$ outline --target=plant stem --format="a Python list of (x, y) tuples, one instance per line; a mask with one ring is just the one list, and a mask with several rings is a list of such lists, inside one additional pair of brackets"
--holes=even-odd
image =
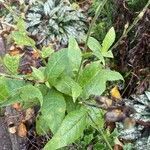
[(22, 77), (19, 77), (15, 76), (2, 73), (0, 73), (0, 76), (12, 79), (22, 80), (26, 80)]
[(141, 20), (145, 13), (147, 9), (150, 4), (150, 0), (149, 0), (143, 9), (136, 18), (135, 18), (133, 22), (127, 30), (125, 30), (125, 31), (115, 44), (110, 50), (112, 50), (117, 47), (120, 42), (123, 38), (127, 36), (127, 35), (139, 21), (140, 20)]
[[(102, 4), (101, 2), (97, 9), (95, 13), (95, 15), (92, 20), (88, 31), (87, 34), (86, 40), (84, 48), (84, 52), (85, 51), (87, 50), (87, 46), (88, 40), (90, 36), (92, 29), (95, 23), (103, 8), (107, 1), (108, 0), (103, 0)], [(80, 65), (78, 70), (77, 75), (76, 81), (78, 81), (79, 75), (82, 68), (82, 64), (84, 59), (82, 58)]]
[(95, 15), (92, 20), (88, 31), (86, 40), (84, 49), (85, 49), (86, 52), (88, 40), (90, 36), (92, 29), (95, 23), (103, 8), (107, 1), (108, 0), (103, 0), (102, 4), (101, 2), (97, 9)]
[(94, 123), (97, 130), (102, 136), (105, 142), (109, 148), (111, 150), (113, 150), (110, 144), (102, 130), (100, 129), (93, 119), (88, 112), (88, 115), (92, 122)]

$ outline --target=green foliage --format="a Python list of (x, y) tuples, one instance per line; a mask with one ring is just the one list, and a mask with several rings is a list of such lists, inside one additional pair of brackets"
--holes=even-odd
[(127, 5), (128, 3), (129, 8), (136, 12), (136, 11), (140, 11), (146, 4), (148, 1), (149, 0), (141, 0), (143, 1), (139, 0), (127, 0)]
[[(81, 106), (81, 101), (88, 100), (91, 95), (101, 95), (106, 89), (106, 82), (109, 81), (123, 80), (123, 78), (118, 72), (110, 70), (105, 68), (105, 57), (102, 52), (102, 50), (106, 52), (110, 51), (109, 49), (115, 39), (115, 33), (112, 27), (105, 38), (102, 46), (93, 38), (89, 38), (90, 44), (87, 45), (93, 50), (93, 54), (97, 56), (94, 52), (95, 51), (102, 55), (103, 61), (99, 60), (96, 60), (86, 65), (85, 66), (83, 62), (87, 60), (83, 58), (83, 54), (76, 41), (73, 37), (70, 37), (69, 40), (68, 48), (62, 49), (56, 52), (48, 48), (48, 54), (45, 49), (44, 55), (41, 57), (45, 58), (49, 57), (48, 62), (45, 67), (36, 68), (32, 67), (33, 71), (31, 75), (21, 76), (11, 76), (11, 85), (13, 81), (13, 78), (17, 79), (21, 77), (21, 80), (28, 80), (29, 82), (25, 83), (22, 81), (21, 84), (17, 83), (13, 90), (9, 88), (5, 82), (0, 80), (1, 84), (0, 83), (0, 88), (4, 90), (1, 95), (0, 95), (2, 99), (1, 106), (8, 105), (17, 102), (24, 104), (24, 106), (32, 106), (33, 104), (40, 105), (40, 112), (37, 118), (36, 123), (36, 127), (37, 133), (41, 135), (46, 134), (49, 132), (53, 132), (53, 137), (46, 145), (44, 149), (56, 149), (64, 147), (75, 142), (81, 137), (83, 137), (83, 131), (89, 127), (93, 127), (97, 130), (102, 129), (104, 122), (102, 115), (103, 112), (98, 109), (91, 109), (82, 105)], [(86, 144), (92, 140), (93, 134), (83, 138)], [(101, 132), (102, 135), (101, 140), (105, 135), (109, 140), (109, 134)], [(23, 30), (24, 28), (20, 22), (21, 29)], [(107, 143), (104, 138), (102, 141)], [(95, 127), (95, 123), (98, 124)]]
[(105, 37), (102, 44), (102, 50), (100, 51), (104, 52), (107, 52), (114, 42), (116, 37), (114, 28), (112, 27), (108, 32)]
[(105, 62), (104, 57), (113, 58), (113, 55), (111, 51), (109, 50), (112, 45), (114, 42), (116, 37), (114, 28), (112, 27), (108, 32), (105, 37), (102, 43), (102, 45), (100, 45), (100, 44), (95, 38), (91, 37), (88, 40), (88, 46), (92, 51), (95, 56), (105, 65)]
[[(68, 0), (64, 2), (65, 1), (51, 0), (46, 0), (45, 2), (41, 1), (38, 1), (33, 4), (27, 11), (26, 16), (27, 28), (30, 33), (35, 36), (38, 36), (42, 38), (42, 44), (44, 45), (48, 45), (48, 43), (57, 41), (57, 45), (59, 44), (66, 45), (68, 42), (68, 36), (72, 36), (80, 41), (81, 41), (83, 35), (85, 35), (86, 28), (85, 24), (86, 20), (86, 17), (82, 14), (81, 10), (78, 10), (74, 9)], [(41, 43), (41, 40), (39, 40), (38, 43)]]
[(70, 113), (66, 116), (61, 125), (59, 129), (52, 139), (46, 145), (44, 149), (47, 150), (52, 149), (54, 150), (68, 145), (69, 144), (70, 144), (80, 137), (81, 136), (83, 132), (86, 127), (87, 122), (86, 124), (87, 111), (82, 109), (81, 110), (77, 110)]
[(3, 78), (0, 78), (0, 102), (4, 100), (8, 97), (9, 93), (9, 92), (6, 82)]
[(69, 39), (68, 54), (69, 60), (68, 64), (69, 62), (73, 71), (78, 71), (79, 68), (81, 63), (82, 58), (82, 54), (77, 42), (76, 41), (73, 37), (70, 37)]
[(38, 116), (36, 124), (37, 125), (36, 128), (38, 134), (44, 134), (48, 132), (50, 128), (53, 133), (57, 133), (56, 132), (61, 124), (62, 121), (65, 115), (66, 107), (66, 105), (64, 97), (58, 92), (54, 90), (49, 90), (51, 91), (48, 91), (47, 95), (43, 97), (44, 101), (40, 111), (41, 113), (42, 114)]
[(54, 51), (52, 48), (49, 47), (45, 47), (45, 45), (42, 49), (41, 54), (42, 58), (46, 58), (50, 56)]
[(50, 83), (52, 82), (62, 74), (65, 69), (67, 61), (67, 51), (68, 50), (65, 49), (61, 50), (55, 53), (53, 53), (49, 59), (47, 66), (45, 70), (45, 74), (46, 78)]
[[(100, 15), (99, 16), (99, 17), (96, 22), (95, 26), (93, 28), (92, 36), (98, 40), (98, 41), (102, 42), (108, 30), (113, 24), (114, 17), (113, 19), (114, 13), (116, 13), (116, 6), (114, 1), (112, 0), (108, 0), (106, 4), (103, 8)], [(93, 0), (93, 2), (89, 10), (89, 15), (93, 16), (95, 13), (95, 12), (100, 4), (102, 4), (103, 1), (101, 0)]]
[(45, 81), (45, 77), (44, 74), (45, 68), (42, 67), (38, 69), (34, 67), (32, 67), (32, 78), (41, 82), (44, 82)]
[(26, 33), (25, 23), (23, 19), (21, 18), (19, 18), (17, 22), (17, 27), (18, 31), (13, 31), (11, 34), (12, 37), (17, 45), (22, 46), (28, 46), (35, 47), (35, 41), (29, 37), (27, 31)]
[(12, 37), (17, 45), (23, 46), (26, 45), (24, 46), (29, 46), (34, 47), (35, 45), (35, 44), (34, 40), (33, 40), (26, 35), (26, 33), (24, 33), (21, 31), (13, 31), (11, 35), (12, 35)]
[(20, 60), (20, 56), (19, 55), (15, 56), (12, 56), (8, 54), (6, 54), (3, 60), (3, 62), (8, 71), (14, 74), (17, 74)]

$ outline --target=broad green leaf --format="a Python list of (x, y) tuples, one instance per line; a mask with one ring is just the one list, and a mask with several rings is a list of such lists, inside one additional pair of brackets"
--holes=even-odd
[(78, 109), (79, 110), (81, 106), (82, 105), (77, 103), (79, 102), (73, 102), (73, 101), (72, 97), (68, 96), (65, 96), (66, 105), (66, 109), (67, 113), (71, 113), (70, 112)]
[[(6, 80), (9, 91), (10, 96), (11, 96), (17, 93), (23, 86), (27, 85), (27, 84), (24, 80), (10, 79), (6, 78), (8, 79), (4, 79)], [(16, 79), (18, 77), (19, 79), (20, 76), (16, 76)]]
[(0, 102), (6, 100), (7, 97), (9, 96), (9, 92), (7, 84), (4, 78), (0, 78)]
[(92, 79), (97, 73), (98, 72), (103, 68), (100, 66), (100, 62), (99, 61), (95, 61), (97, 62), (94, 62), (86, 66), (82, 72), (79, 77), (79, 83), (82, 87), (86, 86), (86, 83), (87, 85), (89, 81), (92, 80)]
[(103, 56), (101, 52), (101, 46), (98, 41), (94, 38), (93, 37), (89, 37), (88, 42), (88, 47), (92, 50), (94, 55), (99, 58), (100, 61), (104, 64), (105, 64), (105, 61)]
[(66, 104), (63, 95), (58, 92), (54, 90), (50, 90), (47, 94), (43, 99), (44, 99), (43, 104), (41, 108), (41, 115), (37, 118), (36, 125), (36, 129), (38, 134), (46, 134), (43, 132), (46, 132), (50, 130), (55, 134), (61, 124), (62, 121), (65, 115), (66, 108)]
[[(99, 127), (101, 130), (103, 128), (105, 120), (104, 119), (104, 113), (101, 109), (92, 107), (88, 107), (88, 109), (90, 116), (88, 119), (88, 121), (89, 125), (90, 125), (95, 128)], [(91, 119), (92, 117), (92, 121)], [(93, 122), (94, 120), (94, 124)]]
[(93, 95), (101, 95), (106, 89), (106, 82), (108, 81), (123, 80), (123, 77), (118, 72), (105, 69), (100, 68), (99, 63), (95, 62), (91, 64), (84, 69), (79, 78), (79, 83), (83, 89), (82, 97), (84, 98), (88, 98), (88, 96)]
[(18, 73), (18, 69), (19, 65), (20, 57), (19, 55), (13, 56), (12, 56), (8, 54), (6, 54), (3, 60), (4, 64), (8, 70), (9, 71), (14, 74), (17, 74)]
[(42, 58), (46, 58), (49, 57), (53, 52), (54, 54), (54, 50), (50, 47), (43, 47), (41, 53)]
[(39, 69), (41, 68), (36, 69), (38, 68), (32, 67), (32, 72), (33, 70), (32, 74), (32, 78), (33, 77), (37, 80), (41, 81), (41, 82), (45, 80), (44, 73), (43, 69), (42, 71), (43, 68)]
[(81, 93), (82, 91), (82, 89), (80, 85), (71, 78), (68, 76), (62, 76), (61, 78), (56, 80), (56, 82), (54, 82), (53, 86), (59, 91), (63, 93), (73, 97), (73, 101), (75, 102), (75, 101)]
[(115, 31), (113, 27), (108, 31), (108, 32), (105, 37), (102, 44), (102, 47), (101, 51), (103, 52), (107, 52), (114, 42), (116, 37)]
[(85, 99), (86, 98), (90, 95), (92, 94), (96, 95), (100, 95), (104, 90), (106, 87), (105, 81), (103, 77), (100, 78), (99, 76), (100, 72), (102, 69), (100, 66), (99, 62), (95, 62), (91, 64), (86, 67), (85, 68), (79, 77), (79, 83), (83, 89), (83, 91), (82, 95)]
[(27, 35), (25, 32), (17, 31), (13, 31), (11, 35), (17, 45), (22, 46), (28, 46), (35, 47), (35, 41), (29, 37)]
[(69, 39), (68, 54), (69, 61), (68, 64), (69, 62), (72, 67), (73, 72), (74, 71), (78, 71), (79, 68), (81, 63), (82, 58), (82, 54), (77, 42), (76, 41), (73, 37), (70, 37)]
[(124, 80), (122, 75), (118, 72), (107, 69), (103, 69), (101, 73), (104, 77), (105, 75), (105, 79), (108, 81), (113, 81), (120, 80)]
[(53, 81), (61, 75), (65, 69), (66, 65), (67, 54), (67, 50), (66, 49), (62, 49), (64, 50), (61, 50), (52, 54), (48, 61), (48, 64), (45, 70), (46, 80), (47, 78), (49, 82), (52, 82)]
[(80, 137), (83, 133), (84, 129), (85, 129), (87, 124), (86, 122), (87, 116), (87, 112), (84, 110), (75, 110), (77, 111), (70, 112), (63, 121), (59, 129), (55, 135), (53, 137), (46, 145), (44, 148), (44, 150), (55, 150), (60, 148), (63, 147), (67, 146), (67, 145), (72, 143)]
[(32, 85), (27, 85), (23, 87), (20, 89), (20, 95), (21, 101), (27, 102), (25, 101), (31, 101), (37, 99), (38, 99), (39, 103), (40, 101), (41, 107), (43, 103), (43, 98), (42, 94), (39, 89)]
[(23, 86), (24, 88), (24, 86), (29, 84), (25, 83), (25, 81), (15, 79), (11, 79), (5, 78), (3, 79), (5, 82), (6, 87), (7, 85), (9, 95), (8, 95), (7, 99), (3, 102), (0, 103), (1, 106), (7, 106), (12, 104), (16, 102), (23, 102), (23, 101), (20, 97), (20, 92)]

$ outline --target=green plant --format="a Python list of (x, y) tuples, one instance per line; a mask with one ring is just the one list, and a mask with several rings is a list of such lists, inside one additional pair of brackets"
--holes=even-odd
[[(96, 21), (94, 26), (93, 27), (92, 32), (92, 36), (96, 38), (98, 41), (102, 42), (102, 41), (105, 36), (105, 35), (110, 27), (113, 25), (113, 19), (115, 18), (113, 18), (116, 8), (115, 10), (115, 6), (114, 1), (111, 0), (107, 1), (107, 2), (102, 9), (102, 10), (98, 17), (97, 21)], [(94, 15), (96, 10), (98, 9), (99, 5), (102, 5), (103, 3), (103, 1), (101, 0), (93, 0), (92, 6), (90, 7), (89, 11), (89, 15), (93, 16)]]
[[(72, 37), (69, 38), (69, 43), (68, 48), (61, 49), (57, 52), (53, 53), (52, 49), (47, 49), (48, 53), (41, 51), (41, 58), (49, 57), (48, 62), (45, 67), (41, 67), (37, 69), (32, 67), (33, 71), (31, 75), (23, 75), (25, 76), (14, 74), (15, 75), (4, 74), (0, 74), (1, 78), (0, 79), (0, 105), (3, 106), (9, 105), (16, 102), (19, 102), (26, 107), (30, 107), (39, 104), (40, 106), (40, 113), (37, 117), (36, 124), (36, 129), (38, 134), (45, 134), (50, 131), (53, 133), (53, 137), (46, 145), (44, 149), (57, 149), (68, 145), (76, 141), (82, 134), (84, 130), (91, 126), (97, 129), (102, 136), (101, 138), (105, 141), (107, 146), (112, 149), (109, 143), (108, 138), (104, 133), (100, 124), (103, 122), (97, 120), (102, 118), (101, 114), (101, 110), (97, 109), (93, 109), (86, 106), (79, 104), (83, 101), (88, 100), (91, 95), (101, 95), (106, 89), (106, 82), (108, 81), (123, 80), (122, 76), (117, 72), (105, 68), (105, 57), (113, 57), (112, 53), (109, 49), (113, 43), (115, 39), (115, 32), (113, 28), (111, 28), (104, 39), (102, 45), (92, 37), (88, 38), (88, 46), (92, 51), (92, 53), (96, 56), (95, 61), (91, 62), (85, 66), (84, 63), (86, 60), (75, 39)], [(20, 27), (18, 31), (13, 31), (12, 36), (16, 43), (22, 45), (24, 40), (24, 45), (29, 45), (34, 47), (34, 43), (32, 40), (32, 46), (29, 38), (24, 30), (24, 25), (23, 20), (19, 20), (17, 26)], [(12, 58), (19, 60), (13, 56), (7, 56), (7, 54), (4, 58), (4, 64), (9, 68), (8, 63)], [(16, 71), (17, 67), (18, 61), (13, 61), (16, 62), (12, 72)], [(19, 38), (16, 38), (16, 35), (19, 36)]]
[(42, 42), (44, 45), (48, 45), (49, 42), (53, 43), (53, 42), (58, 44), (65, 45), (68, 43), (68, 36), (71, 35), (80, 41), (85, 34), (86, 28), (85, 24), (86, 20), (86, 17), (82, 14), (81, 10), (75, 10), (71, 5), (69, 1), (50, 0), (45, 1), (47, 2), (37, 2), (30, 8), (28, 10), (26, 14), (27, 28), (29, 32), (33, 35), (39, 36), (41, 38), (37, 41), (40, 43)]
[(127, 4), (129, 5), (129, 9), (130, 8), (134, 11), (138, 11), (144, 7), (148, 1), (149, 0), (142, 0), (144, 1), (136, 0), (127, 0)]
[[(60, 0), (48, 0), (44, 1), (40, 0), (41, 1), (35, 1), (28, 5), (26, 2), (16, 2), (16, 4), (10, 3), (4, 1), (4, 5), (8, 10), (9, 8), (9, 13), (6, 15), (5, 20), (7, 23), (11, 23), (16, 21), (15, 19), (15, 15), (19, 16), (22, 12), (24, 15), (24, 19), (26, 23), (26, 28), (30, 35), (36, 39), (36, 44), (39, 45), (46, 46), (50, 44), (50, 43), (55, 45), (56, 46), (57, 44), (57, 48), (58, 50), (60, 46), (66, 46), (68, 43), (68, 38), (69, 36), (73, 36), (75, 38), (80, 42), (82, 41), (83, 36), (85, 36), (85, 32), (87, 31), (86, 22), (87, 24), (87, 19), (85, 15), (83, 14), (81, 9), (74, 9), (70, 2), (67, 0), (66, 1)], [(3, 8), (3, 10), (7, 10), (5, 9)]]

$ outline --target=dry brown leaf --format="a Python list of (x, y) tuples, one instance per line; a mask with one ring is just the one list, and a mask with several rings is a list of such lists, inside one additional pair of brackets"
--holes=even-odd
[(27, 131), (26, 127), (24, 123), (20, 123), (20, 125), (18, 127), (17, 132), (18, 136), (22, 137), (26, 137), (27, 135)]
[(120, 93), (118, 89), (118, 86), (115, 86), (115, 87), (111, 89), (110, 93), (112, 98), (116, 101), (122, 100), (121, 94)]
[(113, 150), (123, 150), (123, 145), (119, 140), (117, 137), (114, 142), (115, 144)]
[(113, 150), (123, 150), (123, 147), (121, 145), (115, 144)]
[(33, 59), (37, 59), (40, 58), (40, 55), (38, 51), (36, 50), (35, 49), (32, 53), (32, 55)]
[(22, 110), (20, 109), (22, 108), (20, 103), (14, 103), (12, 106), (12, 108), (16, 109), (18, 111)]

